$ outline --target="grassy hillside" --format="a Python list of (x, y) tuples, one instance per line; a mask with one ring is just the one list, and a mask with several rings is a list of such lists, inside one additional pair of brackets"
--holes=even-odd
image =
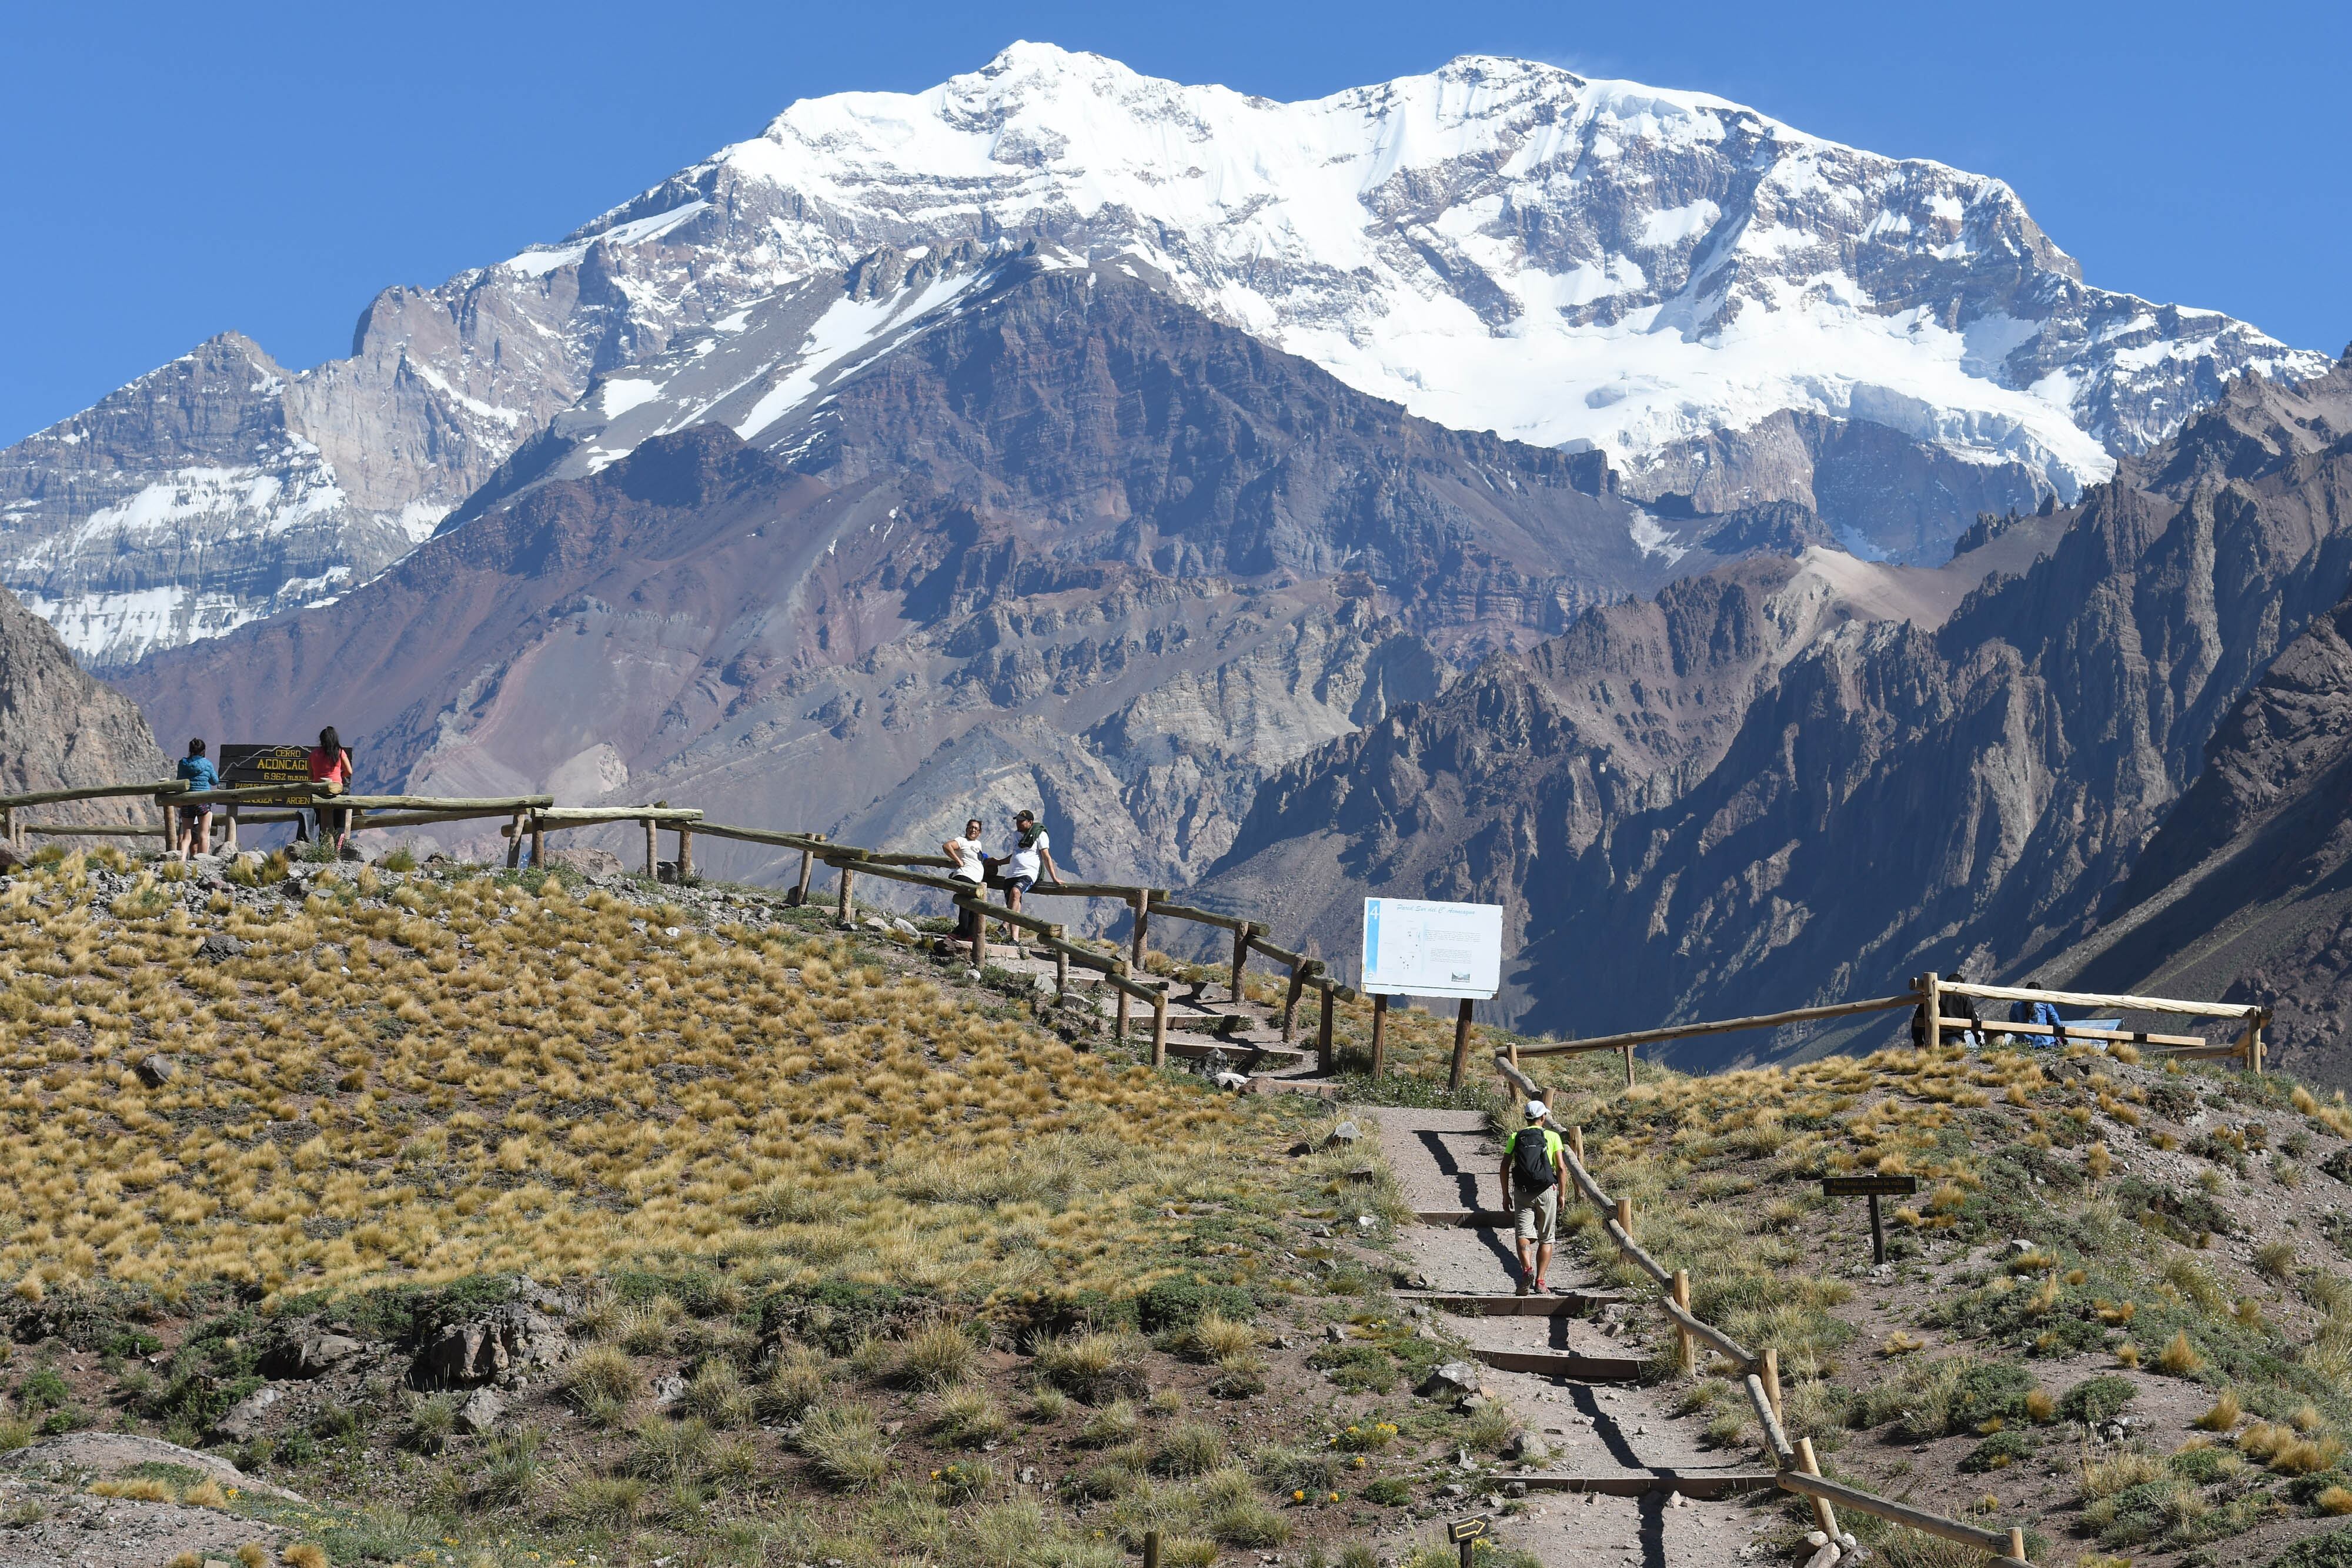
[[(410, 1563), (931, 1563), (942, 1568), (1114, 1568), (1156, 1527), (1173, 1563), (1405, 1560), (1423, 1521), (1505, 1497), (1520, 1416), (1413, 1398), (1412, 1386), (1459, 1346), (1444, 1318), (1396, 1295), (1407, 1213), (1368, 1138), (1328, 1140), (1343, 1113), (1369, 1131), (1380, 1103), (1502, 1105), (1484, 1077), (1444, 1090), (1451, 1019), (1393, 1014), (1389, 1078), (1346, 1080), (1363, 1111), (1291, 1095), (1226, 1097), (1113, 1046), (1097, 1016), (893, 935), (844, 933), (761, 895), (463, 868), (331, 870), (270, 861), (206, 885), (110, 858), (55, 860), (0, 889), (0, 1272), (10, 1327), (0, 1451), (73, 1432), (135, 1432), (221, 1453), (311, 1500), (291, 1503), (166, 1464), (117, 1469), (100, 1490), (249, 1531), (257, 1561)], [(2331, 1516), (2352, 1511), (2352, 1227), (2341, 1215), (2352, 1113), (2284, 1082), (2072, 1052), (1891, 1053), (1703, 1079), (1650, 1071), (1627, 1093), (1613, 1057), (1538, 1072), (1651, 1249), (1693, 1271), (1701, 1315), (1782, 1354), (1792, 1423), (1849, 1479), (1945, 1511), (2037, 1521), (2037, 1563), (2329, 1563)], [(1756, 1438), (1728, 1382), (1671, 1375), (1666, 1336), (1643, 1326), (1662, 1399), (1737, 1458)], [(1893, 1261), (1874, 1271), (1861, 1204), (1821, 1197), (1820, 1175), (1869, 1168), (1917, 1175), (1921, 1199), (1892, 1213)], [(1968, 1560), (1849, 1514), (1844, 1521), (1898, 1565)], [(1769, 1545), (1797, 1551), (1808, 1517), (1773, 1495), (1747, 1502)], [(6, 1526), (38, 1533), (69, 1509), (57, 1489), (9, 1501)], [(1339, 1015), (1343, 1066), (1362, 1066), (1369, 1013)], [(1645, 1283), (1599, 1256), (1596, 1271), (1638, 1298)]]
[[(310, 1537), (339, 1562), (688, 1560), (1110, 1563), (1159, 1526), (1176, 1563), (1295, 1541), (1338, 1553), (1426, 1494), (1423, 1456), (1511, 1436), (1409, 1401), (1404, 1389), (1444, 1343), (1398, 1313), (1370, 1258), (1399, 1216), (1385, 1173), (1360, 1145), (1319, 1152), (1330, 1111), (1309, 1098), (1223, 1096), (1112, 1048), (1101, 1025), (1002, 973), (974, 978), (902, 938), (833, 932), (821, 916), (744, 894), (452, 869), (320, 873), (275, 861), (209, 887), (107, 858), (57, 860), (0, 893), (0, 1263), (16, 1325), (0, 1448), (91, 1427), (213, 1445), (332, 1509), (301, 1514), (247, 1494), (234, 1505)], [(513, 1364), (489, 1385), (505, 1408), (471, 1434), (467, 1389), (434, 1387), (431, 1347), (455, 1325), (522, 1323)], [(315, 1376), (289, 1375), (306, 1343), (331, 1333), (358, 1347)], [(1342, 1409), (1309, 1353), (1349, 1346)], [(140, 1485), (186, 1495), (197, 1479), (163, 1474)], [(247, 1417), (240, 1404), (267, 1385), (286, 1396)], [(1323, 1243), (1336, 1223), (1375, 1250)]]

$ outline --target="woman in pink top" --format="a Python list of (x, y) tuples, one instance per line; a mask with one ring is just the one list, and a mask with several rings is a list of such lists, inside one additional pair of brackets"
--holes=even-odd
[(331, 789), (314, 797), (314, 805), (320, 839), (332, 838), (337, 854), (344, 852), (348, 839), (348, 811), (321, 803), (327, 794), (348, 792), (352, 776), (352, 754), (341, 745), (337, 730), (330, 725), (320, 732), (318, 747), (310, 752), (307, 764), (310, 781), (331, 785)]

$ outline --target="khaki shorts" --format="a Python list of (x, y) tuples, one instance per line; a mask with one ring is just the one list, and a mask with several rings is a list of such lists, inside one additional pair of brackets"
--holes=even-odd
[(1531, 1195), (1514, 1192), (1515, 1229), (1517, 1239), (1549, 1245), (1553, 1243), (1557, 1228), (1559, 1193), (1556, 1186), (1547, 1186)]

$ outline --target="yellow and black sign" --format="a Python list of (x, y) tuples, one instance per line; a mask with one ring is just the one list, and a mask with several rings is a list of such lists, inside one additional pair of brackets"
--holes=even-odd
[(289, 792), (282, 798), (253, 798), (253, 803), (300, 806), (310, 804), (310, 747), (302, 745), (224, 745), (219, 749), (217, 760), (224, 789), (245, 789), (282, 784)]
[(1492, 1516), (1478, 1516), (1448, 1523), (1448, 1540), (1452, 1542), (1467, 1542), (1486, 1537), (1489, 1531)]

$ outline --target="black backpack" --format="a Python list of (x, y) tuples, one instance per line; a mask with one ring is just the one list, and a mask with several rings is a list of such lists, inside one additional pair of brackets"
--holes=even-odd
[(1513, 1157), (1512, 1168), (1515, 1186), (1522, 1192), (1533, 1192), (1556, 1185), (1557, 1176), (1549, 1150), (1549, 1140), (1545, 1129), (1538, 1125), (1523, 1128), (1514, 1137), (1512, 1145)]

